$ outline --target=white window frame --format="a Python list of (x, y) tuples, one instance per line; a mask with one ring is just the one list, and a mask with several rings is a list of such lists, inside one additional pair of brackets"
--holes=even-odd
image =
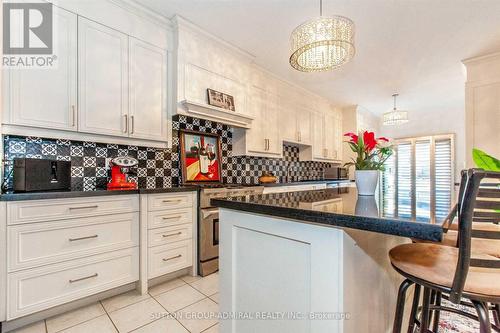
[[(416, 216), (416, 194), (415, 190), (416, 178), (416, 154), (415, 149), (417, 141), (430, 141), (430, 187), (431, 191), (430, 202), (430, 215), (433, 220), (436, 212), (436, 205), (435, 184), (436, 180), (435, 169), (435, 141), (450, 139), (451, 161), (451, 181), (450, 185), (451, 197), (451, 203), (455, 202), (455, 195), (454, 191), (455, 185), (455, 134), (440, 134), (438, 135), (434, 135), (414, 137), (400, 138), (394, 139), (395, 147), (395, 151), (394, 153), (396, 173), (395, 182), (395, 201), (396, 217), (398, 214), (398, 179), (397, 174), (398, 170), (397, 145), (401, 143), (410, 143), (412, 160), (411, 167), (411, 182), (412, 186), (411, 211), (412, 216)], [(382, 186), (380, 186), (380, 190), (383, 191)]]

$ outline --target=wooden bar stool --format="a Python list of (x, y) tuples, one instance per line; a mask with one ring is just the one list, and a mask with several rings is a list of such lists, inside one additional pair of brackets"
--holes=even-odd
[[(414, 298), (409, 325), (408, 332), (413, 332), (416, 323), (420, 328), (420, 332), (431, 332), (428, 328), (431, 311), (451, 311), (479, 321), (481, 333), (489, 333), (493, 330), (500, 332), (500, 327), (490, 324), (488, 303), (493, 304), (500, 304), (500, 258), (491, 255), (472, 253), (472, 226), (477, 217), (483, 215), (477, 212), (486, 212), (496, 218), (500, 209), (500, 201), (492, 200), (484, 200), (480, 195), (483, 190), (480, 186), (483, 179), (489, 179), (500, 180), (500, 172), (487, 172), (476, 169), (471, 169), (462, 174), (463, 191), (456, 209), (458, 218), (457, 235), (458, 247), (444, 245), (437, 243), (417, 243), (400, 245), (392, 249), (389, 254), (393, 267), (406, 278), (399, 289), (396, 313), (394, 323), (393, 332), (400, 332), (403, 318), (406, 292), (411, 285), (415, 284), (416, 294), (422, 286), (424, 290), (421, 318), (415, 318), (418, 306), (418, 297)], [(477, 317), (458, 309), (445, 307), (431, 299), (431, 290), (436, 295), (446, 294), (451, 302), (458, 304), (464, 299), (469, 301), (476, 309)], [(490, 231), (481, 234), (481, 238), (488, 239), (498, 239), (498, 232)], [(500, 190), (499, 186), (492, 186), (487, 192), (496, 193)]]

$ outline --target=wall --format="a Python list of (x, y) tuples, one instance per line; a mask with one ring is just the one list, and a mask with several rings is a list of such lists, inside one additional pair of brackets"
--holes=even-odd
[(133, 146), (32, 137), (4, 136), (5, 153), (3, 158), (8, 162), (4, 176), (7, 187), (12, 187), (11, 162), (14, 158), (41, 158), (71, 161), (72, 190), (89, 191), (105, 188), (109, 179), (105, 167), (106, 158), (129, 155), (138, 159), (139, 164), (136, 170), (137, 176), (131, 177), (137, 181), (140, 188), (160, 188), (178, 185), (181, 181), (179, 150), (179, 130), (185, 129), (209, 133), (215, 133), (220, 136), (222, 149), (221, 156), (222, 179), (223, 183), (252, 184), (257, 184), (259, 176), (265, 171), (273, 172), (278, 177), (280, 182), (285, 182), (287, 175), (294, 181), (322, 178), (324, 167), (330, 167), (330, 163), (312, 162), (298, 162), (299, 151), (297, 147), (283, 146), (283, 159), (256, 158), (244, 156), (232, 157), (232, 127), (209, 121), (183, 116), (174, 116), (173, 121), (173, 149), (163, 149)]

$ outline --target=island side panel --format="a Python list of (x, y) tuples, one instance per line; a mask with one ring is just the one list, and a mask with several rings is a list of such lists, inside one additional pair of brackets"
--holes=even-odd
[(397, 245), (409, 242), (408, 238), (386, 235), (365, 231), (346, 229), (343, 235), (343, 254), (344, 260), (343, 276), (344, 282), (344, 308), (351, 318), (344, 323), (344, 332), (371, 332), (378, 333), (391, 332), (396, 305), (398, 287), (403, 279), (392, 267), (388, 255), (389, 250)]
[[(220, 209), (220, 308), (222, 315), (233, 314), (240, 314), (249, 318), (276, 313), (286, 317), (279, 320), (221, 320), (220, 329), (222, 333), (272, 332), (279, 333), (307, 332), (324, 333), (343, 333), (343, 322), (341, 318), (343, 311), (343, 284), (342, 229), (328, 228), (285, 219), (276, 218), (224, 209)], [(312, 314), (321, 317), (321, 313), (328, 313), (332, 319), (322, 320), (308, 317)], [(302, 320), (290, 319), (298, 312), (306, 318)]]

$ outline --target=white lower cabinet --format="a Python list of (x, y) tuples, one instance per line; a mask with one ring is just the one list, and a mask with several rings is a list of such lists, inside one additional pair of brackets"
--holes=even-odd
[(12, 319), (29, 314), (107, 290), (138, 280), (139, 275), (138, 246), (128, 249), (92, 256), (77, 260), (68, 261), (35, 269), (31, 269), (9, 274), (8, 279), (8, 319)]
[(146, 294), (148, 287), (148, 280), (188, 268), (194, 276), (197, 271), (196, 249), (197, 239), (197, 192), (191, 192), (141, 195), (141, 275), (141, 292)]
[(139, 279), (139, 195), (113, 195), (112, 196), (62, 199), (32, 200), (6, 203), (7, 261), (7, 320), (11, 320), (134, 282)]
[(191, 239), (186, 240), (165, 245), (151, 247), (148, 251), (148, 273), (151, 278), (170, 273), (190, 266), (193, 264), (192, 255), (193, 248), (191, 243)]

